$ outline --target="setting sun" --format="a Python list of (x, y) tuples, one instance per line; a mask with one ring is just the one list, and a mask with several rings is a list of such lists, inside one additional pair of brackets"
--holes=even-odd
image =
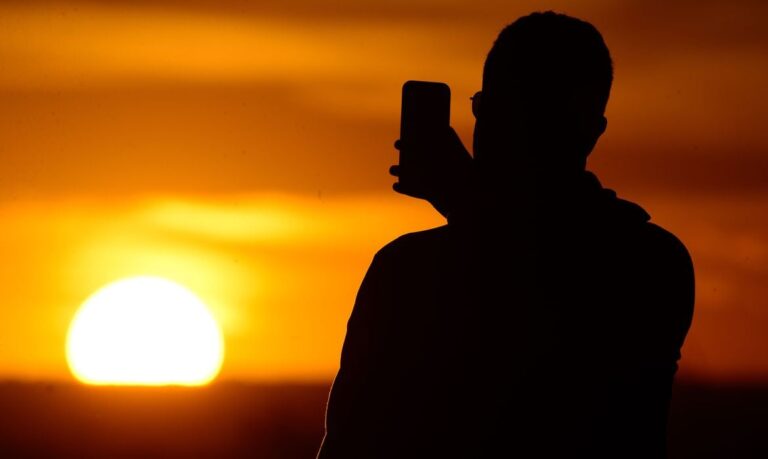
[(83, 303), (71, 323), (67, 337), (66, 350), (69, 367), (77, 379), (88, 384), (137, 385), (203, 385), (213, 380), (221, 368), (224, 351), (222, 334), (217, 323), (203, 302), (185, 287), (163, 278), (142, 276), (124, 279), (109, 284), (95, 292)]

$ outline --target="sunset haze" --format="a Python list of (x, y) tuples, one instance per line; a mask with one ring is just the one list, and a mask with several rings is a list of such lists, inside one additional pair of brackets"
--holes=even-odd
[[(393, 193), (387, 169), (396, 162), (401, 84), (408, 79), (445, 81), (452, 89), (452, 124), (469, 147), (473, 126), (469, 97), (480, 88), (484, 58), (500, 29), (519, 16), (543, 8), (540, 2), (389, 1), (161, 1), (3, 2), (0, 6), (0, 222), (0, 380), (72, 380), (65, 357), (66, 332), (79, 307), (97, 289), (122, 278), (141, 275), (165, 277), (193, 291), (208, 307), (223, 331), (226, 353), (219, 379), (233, 381), (329, 381), (336, 372), (347, 319), (366, 269), (377, 249), (401, 234), (445, 224), (428, 204)], [(606, 187), (643, 206), (656, 223), (678, 235), (692, 254), (696, 275), (696, 312), (682, 355), (680, 375), (710, 381), (768, 381), (768, 116), (767, 3), (761, 0), (720, 2), (654, 2), (550, 1), (545, 7), (589, 20), (601, 31), (612, 54), (616, 74), (607, 111), (608, 129), (587, 163)]]

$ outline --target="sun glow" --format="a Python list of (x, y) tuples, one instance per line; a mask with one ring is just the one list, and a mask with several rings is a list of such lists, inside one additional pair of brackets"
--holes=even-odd
[(203, 385), (213, 380), (221, 368), (224, 351), (222, 334), (217, 323), (203, 302), (185, 287), (163, 278), (142, 276), (124, 279), (109, 284), (94, 293), (83, 303), (71, 323), (67, 337), (66, 350), (69, 367), (77, 379), (88, 384), (135, 385)]

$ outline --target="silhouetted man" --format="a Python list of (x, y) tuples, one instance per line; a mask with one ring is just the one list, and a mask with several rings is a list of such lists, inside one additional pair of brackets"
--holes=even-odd
[[(378, 251), (361, 285), (348, 326), (339, 371), (330, 393), (321, 459), (349, 458), (608, 457), (661, 457), (665, 455), (666, 421), (674, 374), (693, 311), (694, 281), (691, 259), (681, 241), (649, 220), (649, 216), (640, 206), (618, 198), (585, 169), (586, 159), (606, 127), (604, 112), (612, 80), (612, 60), (599, 32), (591, 24), (549, 11), (520, 18), (501, 32), (485, 61), (482, 90), (472, 101), (476, 118), (473, 160), (452, 130), (434, 141), (435, 155), (410, 151), (414, 157), (430, 158), (408, 170), (394, 168), (393, 173), (421, 186), (397, 191), (428, 200), (450, 218), (447, 226), (402, 236)], [(442, 165), (428, 163), (442, 157)], [(397, 145), (404, 153), (410, 145)]]

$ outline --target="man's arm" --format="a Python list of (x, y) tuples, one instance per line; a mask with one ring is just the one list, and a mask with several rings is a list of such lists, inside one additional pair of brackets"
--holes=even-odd
[(340, 368), (331, 388), (326, 415), (325, 435), (317, 459), (323, 459), (374, 457), (375, 452), (370, 449), (375, 446), (387, 406), (387, 357), (383, 332), (392, 309), (390, 282), (391, 271), (382, 250), (375, 256), (358, 291), (354, 307), (347, 325), (347, 332), (342, 350)]
[(609, 418), (609, 438), (613, 438), (624, 457), (665, 457), (667, 417), (671, 398), (671, 389), (681, 355), (680, 351), (692, 321), (695, 293), (694, 271), (691, 259), (684, 245), (672, 234), (652, 224), (653, 237), (646, 253), (646, 258), (641, 269), (645, 272), (638, 281), (636, 296), (639, 301), (633, 308), (628, 336), (628, 352), (620, 366), (623, 370), (619, 376), (622, 382), (616, 389), (622, 392), (614, 399), (620, 403), (612, 409), (616, 416), (612, 423)]

